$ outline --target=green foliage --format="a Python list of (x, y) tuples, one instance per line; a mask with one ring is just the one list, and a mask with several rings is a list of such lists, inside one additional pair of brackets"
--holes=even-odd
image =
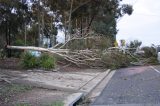
[(142, 49), (144, 52), (144, 57), (147, 58), (153, 57), (157, 57), (156, 49), (153, 47), (146, 47), (148, 46), (142, 48)]
[(23, 85), (12, 84), (9, 90), (11, 92), (24, 92), (32, 89), (32, 87), (31, 86), (27, 86)]
[(28, 68), (35, 68), (39, 66), (39, 62), (38, 58), (34, 56), (30, 53), (29, 52), (25, 52), (22, 56), (22, 63), (23, 67)]
[(151, 57), (147, 59), (146, 63), (153, 65), (155, 65), (159, 64), (159, 63), (156, 57)]
[(25, 45), (24, 40), (20, 39), (19, 39), (15, 40), (15, 41), (14, 45), (17, 46), (24, 46)]
[(77, 50), (90, 49), (98, 49), (102, 50), (107, 49), (107, 48), (112, 46), (111, 39), (109, 37), (99, 36), (92, 36), (88, 38), (77, 39), (71, 40), (68, 44), (66, 48), (73, 50)]
[[(22, 51), (20, 50), (12, 50), (12, 56), (14, 57), (18, 57), (18, 59), (21, 55)], [(14, 41), (14, 45), (17, 46), (24, 46), (25, 45), (23, 40), (19, 39), (17, 39)]]
[(129, 56), (121, 52), (117, 51), (118, 52), (112, 52), (104, 54), (103, 55), (101, 58), (101, 59), (106, 67), (109, 68), (114, 69), (124, 67), (126, 67), (130, 65), (130, 60)]
[(132, 53), (136, 52), (136, 49), (141, 46), (142, 42), (138, 40), (133, 40), (135, 41), (131, 41), (128, 45), (127, 43), (127, 48), (132, 48), (132, 49), (128, 50)]
[(55, 61), (54, 57), (47, 54), (42, 54), (42, 56), (40, 58), (40, 67), (47, 69), (50, 69), (55, 68)]
[(127, 4), (123, 4), (122, 6), (122, 10), (123, 14), (126, 14), (131, 15), (133, 11), (133, 9), (132, 5)]
[(18, 103), (14, 106), (32, 106), (27, 103)]
[(50, 69), (55, 68), (55, 61), (54, 57), (51, 56), (47, 54), (43, 54), (39, 57), (36, 57), (31, 54), (32, 53), (27, 52), (23, 54), (22, 59), (22, 63), (23, 67), (28, 68), (36, 68), (40, 67), (46, 69)]
[(135, 41), (131, 41), (127, 46), (127, 47), (132, 48), (136, 48), (141, 46), (142, 42), (137, 40), (133, 40)]
[(64, 106), (64, 103), (61, 101), (57, 101), (52, 103), (48, 105), (45, 106)]
[(97, 19), (97, 21), (94, 21), (92, 25), (92, 29), (97, 33), (104, 34), (102, 35), (108, 36), (114, 38), (114, 37), (117, 33), (116, 24), (116, 20), (114, 18), (108, 19), (107, 20), (104, 16), (103, 19), (104, 17), (103, 21), (100, 17), (100, 19)]
[(147, 47), (143, 47), (142, 49), (144, 52), (144, 56), (143, 57), (145, 60), (145, 64), (150, 64), (154, 65), (159, 64), (157, 57), (157, 55), (156, 48), (155, 48), (151, 46), (152, 47), (145, 46)]

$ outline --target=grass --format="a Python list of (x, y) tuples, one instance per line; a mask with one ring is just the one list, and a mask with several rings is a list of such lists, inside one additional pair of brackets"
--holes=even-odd
[(23, 85), (12, 84), (11, 88), (10, 89), (11, 92), (24, 92), (32, 89), (32, 87), (31, 86), (27, 86)]
[(18, 103), (14, 106), (32, 106), (27, 103)]
[[(64, 105), (63, 101), (57, 101), (50, 104), (44, 106), (64, 106)], [(26, 103), (18, 103), (14, 106), (32, 106), (30, 104)]]
[(48, 105), (45, 106), (64, 106), (64, 105), (63, 101), (57, 101), (52, 103)]
[[(4, 85), (0, 87), (0, 102), (3, 103), (8, 103), (12, 97), (13, 97), (18, 93), (20, 93), (28, 91), (32, 89), (32, 87), (28, 86), (13, 84), (2, 84)], [(17, 105), (20, 106), (29, 106), (27, 105)]]
[(13, 84), (8, 84), (10, 85), (3, 86), (0, 90), (0, 96), (5, 95), (7, 95), (9, 93), (13, 93), (24, 92), (32, 89), (32, 87), (28, 86), (21, 85)]

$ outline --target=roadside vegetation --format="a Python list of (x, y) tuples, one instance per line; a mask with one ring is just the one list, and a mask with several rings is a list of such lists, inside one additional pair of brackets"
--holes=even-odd
[(45, 106), (64, 106), (64, 105), (63, 101), (58, 101), (51, 103), (48, 105)]
[(56, 64), (55, 63), (55, 58), (52, 56), (48, 54), (44, 53), (42, 54), (38, 57), (28, 52), (26, 52), (22, 55), (21, 59), (22, 63), (21, 63), (24, 68), (42, 68), (47, 70), (52, 69), (54, 69)]
[(126, 54), (121, 51), (116, 51), (118, 52), (111, 52), (107, 53), (102, 56), (102, 60), (106, 68), (114, 69), (121, 68), (129, 66), (131, 61), (130, 60), (130, 56)]
[[(13, 3), (10, 2), (10, 0), (2, 0), (0, 3), (2, 5), (0, 8), (2, 10), (0, 13), (0, 35), (2, 35), (0, 38), (0, 59), (13, 57), (20, 58), (22, 54), (22, 62), (23, 68), (36, 68), (51, 69), (56, 67), (55, 57), (59, 57), (63, 59), (69, 63), (71, 63), (77, 66), (98, 67), (104, 67), (101, 58), (101, 56), (97, 53), (106, 49), (113, 46), (116, 39), (117, 30), (116, 25), (118, 20), (125, 15), (131, 15), (133, 11), (132, 5), (126, 4), (122, 4), (120, 0), (112, 1), (100, 0), (102, 1), (85, 0), (63, 1), (47, 0), (32, 0), (30, 4), (26, 1), (21, 1), (17, 0)], [(23, 53), (26, 49), (20, 49), (10, 48), (7, 46), (12, 46), (33, 47), (38, 47), (47, 49), (50, 48), (49, 54), (52, 53), (52, 55), (43, 55), (39, 57), (36, 57), (28, 53)], [(40, 49), (36, 51), (41, 51)]]
[(134, 62), (136, 62), (142, 65), (155, 65), (159, 64), (158, 59), (157, 60), (158, 56), (157, 47), (153, 45), (151, 46), (146, 46), (140, 47), (142, 43), (141, 41), (136, 40), (132, 41), (128, 44), (127, 43), (127, 48), (132, 48), (128, 50), (132, 55), (132, 56), (135, 61), (131, 61)]
[[(57, 101), (49, 104), (43, 105), (46, 106), (64, 106), (64, 103), (61, 101)], [(33, 106), (27, 103), (18, 103), (14, 106)]]
[(143, 55), (144, 60), (143, 60), (145, 64), (150, 64), (155, 65), (159, 64), (157, 57), (158, 56), (157, 53), (156, 48), (152, 46), (150, 47), (145, 46), (147, 47), (142, 47), (142, 49), (144, 52), (144, 57)]

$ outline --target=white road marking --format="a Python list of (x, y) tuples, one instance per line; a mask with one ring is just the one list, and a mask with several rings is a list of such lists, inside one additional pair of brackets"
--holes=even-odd
[(152, 66), (149, 67), (151, 68), (155, 71), (160, 74), (160, 71), (155, 68)]

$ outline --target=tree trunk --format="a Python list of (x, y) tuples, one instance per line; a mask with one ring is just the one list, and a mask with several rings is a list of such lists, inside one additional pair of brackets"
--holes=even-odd
[(25, 28), (25, 45), (26, 47), (26, 42), (27, 36), (27, 32), (26, 25), (26, 21), (24, 26)]
[(73, 4), (73, 0), (71, 0), (71, 3), (69, 16), (69, 22), (68, 31), (68, 35), (71, 39), (71, 24), (72, 12)]
[(86, 35), (90, 29), (91, 26), (94, 19), (97, 14), (95, 14), (99, 12), (100, 6), (102, 4), (102, 0), (101, 0), (97, 8), (97, 11), (94, 15), (93, 13), (93, 16), (92, 16), (87, 28), (87, 32)]
[(44, 19), (44, 11), (42, 11), (42, 30), (41, 43), (42, 47), (44, 47), (43, 43), (44, 33), (45, 24)]
[[(10, 33), (11, 29), (10, 22), (9, 22), (8, 35), (8, 45), (11, 45), (11, 31)], [(9, 49), (8, 52), (8, 56), (10, 59), (11, 55), (11, 49)]]
[(38, 46), (41, 47), (41, 33), (40, 20), (40, 0), (38, 2), (38, 34), (39, 40), (38, 38), (39, 42), (38, 40)]
[(81, 17), (81, 38), (83, 35), (83, 17)]

